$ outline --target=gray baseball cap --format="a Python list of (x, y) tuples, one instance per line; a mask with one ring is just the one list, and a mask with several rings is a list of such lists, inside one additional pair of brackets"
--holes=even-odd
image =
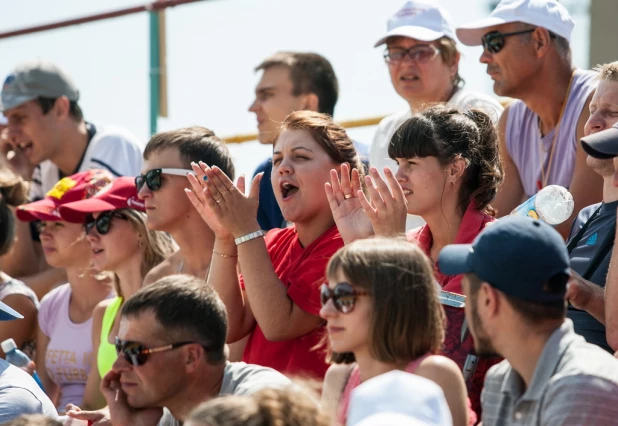
[(39, 97), (56, 98), (65, 96), (71, 101), (77, 101), (79, 98), (79, 91), (69, 76), (63, 71), (55, 65), (49, 62), (40, 60), (19, 64), (6, 78), (3, 84), (0, 99), (0, 111), (5, 111), (16, 107), (24, 103), (35, 99)]

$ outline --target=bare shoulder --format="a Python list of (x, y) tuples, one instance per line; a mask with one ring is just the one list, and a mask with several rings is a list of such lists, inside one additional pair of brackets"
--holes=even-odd
[(463, 379), (461, 371), (457, 364), (449, 358), (439, 355), (431, 355), (422, 361), (415, 372), (415, 374), (428, 378), (437, 382), (454, 378), (455, 377), (460, 377)]
[(168, 258), (150, 270), (144, 279), (144, 286), (155, 282), (160, 279), (170, 275), (172, 275), (178, 271), (179, 258), (178, 257), (178, 252), (175, 252)]

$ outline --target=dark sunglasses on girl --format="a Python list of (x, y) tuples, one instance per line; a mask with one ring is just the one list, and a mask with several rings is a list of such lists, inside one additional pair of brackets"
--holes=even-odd
[(118, 218), (123, 220), (127, 220), (127, 217), (123, 214), (119, 212), (115, 211), (107, 211), (98, 215), (96, 219), (91, 215), (88, 216), (85, 223), (85, 231), (88, 235), (96, 225), (97, 232), (101, 235), (108, 234), (110, 227), (113, 217)]
[(134, 366), (141, 366), (145, 364), (150, 354), (168, 351), (190, 344), (197, 343), (192, 341), (188, 341), (165, 345), (153, 348), (147, 348), (139, 343), (120, 339), (119, 337), (115, 337), (115, 346), (117, 355), (123, 355), (126, 361), (130, 363)]
[(505, 38), (517, 35), (520, 35), (533, 32), (536, 29), (529, 29), (520, 31), (507, 33), (502, 33), (498, 31), (493, 31), (486, 34), (481, 37), (482, 46), (489, 52), (493, 54), (499, 53), (503, 48), (505, 44)]
[(331, 298), (335, 307), (340, 313), (349, 313), (353, 310), (357, 296), (361, 296), (368, 295), (368, 293), (364, 291), (354, 289), (350, 284), (344, 282), (336, 284), (331, 290), (328, 284), (323, 284), (320, 288), (320, 297), (322, 306), (326, 305)]
[(162, 182), (161, 175), (166, 174), (170, 175), (185, 176), (189, 173), (193, 173), (193, 171), (188, 169), (170, 168), (157, 168), (149, 171), (144, 175), (140, 175), (135, 178), (135, 185), (138, 192), (142, 189), (145, 183), (150, 191), (156, 191), (161, 188)]

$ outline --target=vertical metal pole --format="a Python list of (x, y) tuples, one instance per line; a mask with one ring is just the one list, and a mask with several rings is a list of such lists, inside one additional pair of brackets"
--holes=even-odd
[(150, 131), (151, 135), (157, 133), (157, 121), (159, 110), (159, 93), (160, 65), (159, 54), (160, 50), (159, 43), (159, 26), (158, 11), (149, 11), (150, 31)]

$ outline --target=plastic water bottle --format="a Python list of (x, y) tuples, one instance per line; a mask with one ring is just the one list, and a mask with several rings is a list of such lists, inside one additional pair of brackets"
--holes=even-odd
[(512, 211), (510, 215), (515, 215), (526, 216), (541, 220), (551, 225), (555, 226), (560, 224), (567, 220), (572, 214), (574, 207), (573, 197), (567, 189), (558, 185), (548, 185)]
[[(3, 341), (0, 345), (2, 349), (6, 355), (6, 361), (18, 367), (26, 367), (31, 360), (25, 353), (18, 349), (14, 339), (10, 338)], [(33, 377), (39, 386), (44, 390), (43, 385), (37, 373), (33, 371)]]

